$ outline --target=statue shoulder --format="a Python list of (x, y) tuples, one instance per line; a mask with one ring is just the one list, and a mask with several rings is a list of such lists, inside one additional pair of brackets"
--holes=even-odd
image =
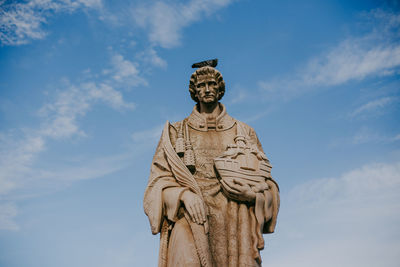
[(170, 122), (169, 130), (169, 134), (172, 145), (174, 146), (178, 135), (179, 130), (180, 130), (184, 120), (183, 120), (175, 122), (171, 123)]
[(262, 152), (264, 152), (262, 146), (254, 128), (247, 124), (243, 122), (236, 119), (235, 120), (237, 127), (241, 127), (248, 139), (250, 143), (250, 144), (254, 145)]
[(182, 121), (178, 121), (176, 122), (170, 123), (170, 131), (178, 132), (179, 129), (182, 123)]
[(254, 128), (247, 124), (241, 121), (234, 118), (233, 118), (236, 123), (236, 124), (238, 127), (242, 127), (242, 128), (249, 137), (251, 137), (256, 136), (256, 132), (255, 132)]
[(177, 134), (181, 128), (183, 124), (185, 119), (183, 120), (178, 121), (174, 122), (171, 122), (170, 124), (170, 128), (169, 130), (171, 135), (171, 133), (173, 134)]

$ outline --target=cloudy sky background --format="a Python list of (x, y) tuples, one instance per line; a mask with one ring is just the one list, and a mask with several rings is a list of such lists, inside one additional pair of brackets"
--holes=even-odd
[(142, 208), (142, 199), (154, 150), (166, 120), (177, 121), (190, 114), (193, 104), (187, 91), (192, 62), (219, 57), (219, 67), (228, 86), (222, 101), (230, 114), (254, 127), (273, 166), (273, 175), (280, 185), (282, 201), (276, 234), (265, 236), (266, 248), (262, 253), (264, 266), (380, 266), (397, 267), (400, 261), (400, 8), (398, 1), (319, 1), (315, 0), (293, 1), (212, 0), (168, 1), (44, 0), (18, 1), (1, 0), (0, 8), (0, 265), (9, 267), (26, 266), (50, 267), (57, 266), (157, 266), (158, 236), (152, 236)]

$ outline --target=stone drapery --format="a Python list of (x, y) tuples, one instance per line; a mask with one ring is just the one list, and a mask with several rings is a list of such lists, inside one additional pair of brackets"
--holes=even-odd
[[(161, 233), (159, 261), (159, 266), (207, 266), (199, 255), (198, 242), (207, 242), (208, 251), (213, 266), (235, 267), (240, 266), (261, 266), (260, 250), (264, 247), (263, 233), (272, 233), (275, 227), (279, 206), (279, 189), (272, 177), (268, 177), (269, 192), (263, 200), (266, 214), (261, 230), (255, 214), (255, 204), (239, 202), (228, 199), (222, 191), (214, 166), (213, 159), (221, 155), (229, 144), (233, 144), (237, 129), (238, 121), (229, 116), (221, 104), (222, 111), (213, 124), (208, 124), (206, 119), (194, 108), (192, 114), (186, 119), (168, 126), (164, 131), (168, 130), (167, 138), (161, 138), (153, 159), (149, 181), (144, 198), (144, 209), (150, 220), (151, 229), (153, 234)], [(195, 170), (193, 176), (207, 208), (208, 217), (208, 231), (205, 235), (205, 239), (193, 238), (193, 224), (185, 214), (184, 207), (180, 199), (184, 191), (190, 189), (177, 180), (169, 162), (164, 143), (169, 142), (174, 147), (180, 126), (184, 121), (188, 124), (189, 134), (195, 157)], [(254, 130), (250, 127), (240, 122), (246, 130), (248, 142), (263, 151)]]

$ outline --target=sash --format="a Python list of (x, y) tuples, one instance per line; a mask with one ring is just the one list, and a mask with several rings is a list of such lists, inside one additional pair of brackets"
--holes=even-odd
[[(171, 168), (172, 173), (177, 181), (182, 187), (186, 187), (196, 194), (204, 201), (200, 188), (192, 174), (179, 157), (172, 146), (170, 139), (169, 132), (170, 123), (167, 121), (164, 127), (163, 134), (162, 132), (163, 147), (167, 160)], [(191, 220), (189, 215), (185, 209), (185, 217), (187, 221), (191, 228), (194, 239), (194, 241), (201, 265), (204, 267), (213, 267), (212, 259), (209, 246), (208, 235), (208, 222), (206, 221), (203, 225), (199, 225)]]

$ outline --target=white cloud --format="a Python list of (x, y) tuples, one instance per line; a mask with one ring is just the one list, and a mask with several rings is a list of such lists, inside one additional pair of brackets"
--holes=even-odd
[(235, 104), (240, 103), (247, 99), (249, 97), (248, 90), (248, 89), (243, 87), (239, 85), (237, 85), (232, 88), (232, 92), (229, 93), (229, 97), (228, 100), (231, 104)]
[(102, 101), (107, 104), (116, 109), (132, 109), (135, 107), (134, 103), (129, 103), (125, 102), (122, 95), (120, 91), (115, 90), (114, 88), (109, 85), (105, 83), (101, 83), (98, 85), (92, 82), (91, 83), (87, 83), (83, 84), (83, 87), (87, 89), (89, 92), (89, 100), (98, 100)]
[(400, 139), (400, 134), (398, 134), (391, 139), (394, 141), (399, 141)]
[(90, 159), (79, 159), (79, 161), (74, 162), (70, 162), (71, 166), (66, 167), (62, 169), (46, 170), (41, 173), (41, 179), (51, 179), (57, 182), (64, 181), (69, 182), (81, 180), (86, 180), (105, 176), (105, 175), (113, 173), (125, 167), (132, 162), (128, 160), (133, 156), (130, 154), (117, 154), (115, 155), (106, 156)]
[(152, 44), (166, 48), (174, 47), (180, 44), (182, 30), (191, 24), (202, 19), (203, 17), (208, 16), (216, 12), (220, 9), (230, 4), (233, 0), (190, 0), (192, 1), (180, 3), (182, 2), (170, 1), (166, 2), (158, 1), (149, 5), (146, 5), (133, 9), (133, 18), (138, 25), (148, 31), (148, 37)]
[(121, 93), (108, 85), (104, 84), (97, 85), (94, 83), (83, 83), (78, 86), (70, 85), (64, 90), (60, 91), (55, 98), (54, 102), (44, 105), (40, 111), (42, 122), (37, 129), (25, 129), (23, 139), (16, 140), (11, 136), (3, 136), (0, 144), (1, 148), (0, 161), (0, 194), (6, 194), (16, 189), (24, 184), (30, 176), (41, 176), (32, 174), (33, 164), (38, 154), (44, 150), (47, 142), (51, 139), (64, 139), (79, 135), (84, 136), (84, 132), (79, 128), (78, 119), (86, 114), (94, 104), (100, 101), (116, 109), (132, 109), (135, 104), (125, 102), (122, 97)]
[[(390, 163), (377, 163), (369, 164), (345, 173), (337, 178), (326, 178), (310, 181), (296, 187), (289, 192), (289, 201), (292, 203), (298, 203), (293, 200), (300, 201), (302, 206), (306, 203), (308, 208), (318, 207), (322, 207), (331, 201), (334, 205), (338, 201), (361, 201), (365, 198), (372, 198), (383, 192), (390, 193), (395, 193), (400, 184), (400, 162)], [(337, 218), (340, 219), (348, 220), (346, 218)]]
[(126, 83), (129, 82), (132, 86), (136, 86), (140, 84), (142, 84), (146, 85), (147, 83), (143, 78), (139, 76), (139, 73), (138, 64), (134, 62), (132, 62), (124, 58), (122, 55), (118, 54), (114, 54), (112, 58), (112, 63), (114, 71), (113, 78), (114, 80), (118, 82), (122, 82), (122, 81)]
[(5, 136), (1, 139), (0, 146), (0, 195), (6, 194), (18, 187), (18, 185), (28, 172), (36, 154), (40, 153), (44, 149), (45, 143), (44, 138), (33, 133), (27, 134), (23, 140), (16, 140), (9, 135)]
[(390, 136), (381, 134), (368, 128), (364, 127), (363, 127), (353, 136), (352, 140), (352, 144), (356, 144), (356, 145), (360, 144), (371, 143), (389, 143), (399, 141), (399, 136), (400, 134)]
[(112, 62), (114, 66), (115, 69), (117, 70), (114, 76), (115, 80), (119, 81), (127, 77), (134, 76), (138, 75), (139, 72), (136, 65), (131, 62), (127, 60), (124, 59), (122, 55), (117, 54), (112, 57)]
[(46, 33), (42, 28), (43, 24), (46, 24), (48, 17), (55, 13), (66, 12), (72, 12), (82, 8), (100, 8), (102, 4), (101, 0), (78, 0), (74, 1), (68, 0), (33, 0), (24, 2), (4, 1), (0, 2), (0, 42), (4, 45), (18, 45), (25, 44), (32, 40), (45, 38)]
[(293, 75), (286, 77), (259, 82), (259, 87), (270, 95), (274, 94), (285, 99), (288, 99), (318, 87), (325, 87), (343, 84), (353, 80), (362, 80), (368, 77), (373, 77), (393, 75), (398, 72), (400, 65), (400, 45), (399, 41), (400, 33), (400, 14), (392, 13), (386, 13), (380, 10), (374, 10), (366, 16), (370, 24), (370, 28), (368, 33), (357, 37), (349, 37), (341, 42), (326, 53), (312, 59), (303, 67)]
[(13, 220), (14, 218), (17, 214), (17, 210), (15, 206), (11, 203), (6, 203), (4, 204), (0, 204), (0, 230), (14, 230), (14, 231), (19, 229), (18, 224), (17, 226)]
[(374, 114), (378, 114), (380, 113), (391, 104), (397, 101), (398, 101), (397, 97), (381, 97), (383, 98), (376, 99), (368, 102), (362, 105), (349, 114), (350, 117), (355, 117), (364, 115), (368, 114), (370, 115)]
[(168, 67), (167, 66), (167, 62), (159, 56), (154, 48), (150, 48), (137, 55), (145, 62), (157, 67), (164, 68)]
[(159, 125), (151, 129), (140, 131), (134, 132), (132, 135), (132, 137), (133, 141), (137, 142), (141, 142), (141, 143), (145, 142), (149, 142), (158, 141), (158, 140), (161, 136), (161, 133), (163, 129), (164, 125), (164, 124), (160, 125)]
[(268, 107), (266, 108), (264, 108), (262, 112), (258, 112), (257, 114), (250, 116), (246, 116), (240, 119), (240, 120), (245, 122), (247, 123), (251, 123), (257, 121), (262, 118), (266, 116), (271, 113), (272, 109), (273, 108)]
[(282, 196), (282, 207), (275, 235), (265, 237), (270, 240), (270, 247), (267, 243), (267, 251), (263, 252), (265, 264), (273, 266), (341, 266), (345, 267), (362, 266), (382, 266), (393, 267), (397, 266), (400, 258), (400, 230), (398, 226), (400, 222), (400, 162), (369, 164), (348, 172), (336, 178), (327, 178), (310, 181), (296, 187)]
[[(18, 194), (33, 195), (35, 190), (48, 184), (52, 184), (51, 188), (66, 186), (66, 181), (89, 179), (106, 175), (124, 167), (126, 156), (122, 155), (116, 155), (102, 159), (82, 159), (73, 166), (61, 165), (55, 170), (39, 168), (35, 164), (41, 152), (45, 150), (50, 140), (63, 140), (77, 136), (86, 136), (79, 124), (79, 119), (85, 116), (94, 105), (102, 103), (118, 110), (131, 110), (135, 107), (133, 103), (125, 101), (120, 91), (110, 85), (115, 83), (114, 76), (121, 72), (118, 85), (126, 87), (126, 82), (131, 83), (129, 72), (117, 68), (123, 69), (128, 65), (129, 70), (129, 62), (121, 57), (118, 57), (121, 62), (110, 62), (115, 68), (106, 76), (96, 82), (88, 81), (72, 84), (66, 80), (62, 90), (57, 91), (52, 102), (44, 104), (40, 111), (40, 121), (37, 128), (15, 130), (0, 134), (0, 196), (10, 199)], [(10, 228), (12, 218), (8, 204), (4, 206), (0, 203), (0, 228)], [(139, 71), (135, 68), (134, 74), (139, 78)]]
[(111, 67), (106, 69), (102, 69), (102, 74), (105, 78), (104, 79), (106, 80), (105, 84), (113, 85), (118, 86), (122, 86), (125, 88), (136, 87), (141, 85), (146, 87), (148, 84), (147, 80), (143, 77), (143, 73), (138, 62), (132, 61), (127, 59), (122, 55), (116, 52), (112, 52), (111, 61)]
[(353, 134), (347, 137), (335, 139), (329, 145), (330, 147), (334, 147), (354, 145), (374, 144), (385, 145), (390, 144), (396, 142), (400, 140), (400, 133), (392, 132), (391, 133), (378, 131), (376, 128), (364, 126), (355, 131)]
[[(308, 85), (321, 85), (326, 86), (342, 84), (352, 80), (361, 80), (369, 76), (391, 75), (393, 68), (397, 68), (400, 64), (400, 44), (376, 44), (369, 46), (365, 46), (365, 38), (359, 39), (349, 39), (344, 41), (337, 47), (321, 58), (313, 59), (308, 65), (305, 72), (302, 74), (303, 82)], [(395, 26), (400, 27), (400, 24)]]
[(77, 119), (86, 114), (93, 104), (100, 101), (116, 109), (134, 109), (134, 103), (126, 103), (123, 99), (122, 94), (109, 85), (104, 83), (97, 84), (93, 82), (88, 82), (77, 85), (68, 85), (67, 89), (60, 92), (53, 103), (48, 103), (39, 111), (45, 120), (39, 132), (43, 137), (60, 138), (67, 138), (77, 134), (84, 135), (83, 131), (78, 128)]
[(79, 130), (76, 120), (78, 116), (82, 116), (87, 112), (90, 107), (87, 92), (83, 91), (81, 86), (69, 85), (66, 90), (60, 91), (54, 102), (44, 105), (40, 111), (40, 114), (44, 117), (45, 121), (40, 129), (40, 133), (44, 136), (55, 138), (66, 138), (76, 134), (83, 134), (83, 132)]

